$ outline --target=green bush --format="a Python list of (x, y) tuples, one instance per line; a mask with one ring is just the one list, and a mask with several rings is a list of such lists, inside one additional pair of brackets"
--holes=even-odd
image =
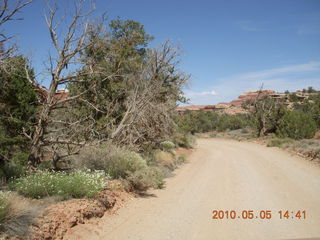
[(164, 150), (166, 151), (170, 151), (175, 148), (175, 144), (173, 142), (169, 141), (164, 141), (160, 143), (160, 147)]
[(130, 173), (132, 173), (144, 168), (148, 166), (147, 165), (146, 161), (138, 154), (133, 152), (128, 151), (124, 151), (119, 153), (115, 156), (112, 159), (106, 166), (106, 170), (110, 175), (111, 177), (118, 178), (124, 178)]
[(187, 160), (187, 159), (186, 155), (179, 155), (176, 161), (178, 165), (185, 163)]
[(248, 127), (252, 125), (252, 120), (248, 114), (237, 114), (233, 115), (227, 114), (219, 114), (215, 112), (209, 112), (199, 111), (195, 112), (187, 111), (184, 114), (177, 117), (176, 121), (180, 131), (193, 134), (197, 133), (201, 133), (213, 131), (220, 131), (222, 132), (228, 130), (234, 130), (243, 128)]
[(23, 166), (14, 162), (10, 162), (12, 161), (4, 163), (4, 164), (2, 168), (2, 174), (5, 179), (8, 180), (10, 179), (19, 177), (25, 174), (25, 166)]
[(311, 138), (314, 136), (317, 129), (316, 123), (309, 114), (297, 111), (287, 111), (281, 119), (280, 119), (277, 131), (277, 135), (281, 137), (287, 137), (295, 139)]
[(28, 158), (28, 154), (23, 152), (17, 152), (13, 154), (12, 157), (9, 162), (3, 162), (1, 167), (1, 171), (0, 175), (7, 180), (14, 178), (16, 178), (22, 176), (26, 173), (26, 169)]
[(141, 169), (129, 174), (129, 175), (126, 180), (130, 183), (131, 190), (139, 191), (145, 191), (150, 188), (156, 188), (154, 189), (163, 188), (164, 186), (164, 173), (159, 168), (155, 167), (148, 167)]
[(138, 170), (147, 166), (146, 162), (140, 155), (136, 153), (123, 148), (118, 147), (109, 143), (96, 147), (92, 147), (86, 148), (77, 156), (73, 157), (73, 167), (80, 169), (103, 170), (107, 173), (113, 178), (124, 178), (131, 172)]
[(1, 191), (0, 192), (0, 222), (2, 222), (5, 218), (9, 211), (10, 205), (9, 201), (8, 200), (7, 194), (5, 192)]
[(195, 137), (187, 133), (176, 133), (172, 138), (172, 139), (176, 146), (189, 149), (194, 147), (195, 143)]
[(249, 120), (248, 120), (246, 115), (242, 114), (231, 115), (229, 114), (222, 114), (219, 118), (219, 120), (215, 129), (221, 132), (228, 130), (235, 130), (247, 127), (249, 124)]
[[(28, 59), (21, 55), (17, 55), (10, 57), (1, 60), (0, 73), (0, 151), (0, 155), (11, 162), (13, 153), (21, 151), (25, 151), (29, 149), (29, 140), (21, 132), (25, 132), (28, 134), (32, 134), (34, 125), (37, 121), (38, 95), (31, 81), (28, 81), (27, 74), (32, 79), (36, 78), (34, 72), (28, 65)], [(14, 170), (15, 166), (10, 166), (11, 174)], [(3, 63), (6, 67), (2, 67)]]
[(314, 95), (310, 95), (308, 101), (307, 100), (304, 104), (298, 105), (296, 105), (295, 108), (304, 112), (311, 115), (314, 120), (316, 121), (318, 129), (320, 129), (320, 91), (319, 93)]
[(26, 176), (16, 180), (14, 184), (15, 189), (22, 195), (33, 198), (42, 198), (46, 196), (58, 195), (64, 198), (71, 198), (92, 197), (100, 191), (104, 189), (106, 184), (106, 177), (104, 171), (89, 171), (77, 170), (69, 174), (64, 172), (59, 172), (39, 171), (31, 175)]

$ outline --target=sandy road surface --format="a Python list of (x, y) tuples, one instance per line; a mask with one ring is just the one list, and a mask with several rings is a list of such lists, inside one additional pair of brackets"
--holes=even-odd
[[(320, 238), (320, 169), (307, 161), (293, 156), (276, 148), (268, 148), (257, 144), (218, 139), (199, 139), (197, 148), (191, 156), (188, 163), (176, 171), (176, 176), (167, 180), (167, 189), (151, 191), (152, 196), (134, 199), (128, 202), (127, 206), (119, 210), (118, 215), (112, 216), (105, 216), (95, 223), (76, 226), (64, 239), (91, 240), (122, 240), (126, 239), (137, 240), (163, 240), (167, 239), (180, 240), (196, 240), (225, 239), (231, 240), (270, 239), (285, 239)], [(272, 210), (272, 219), (268, 220), (253, 219), (249, 220), (237, 219), (212, 220), (212, 209), (225, 210), (235, 210), (241, 213), (242, 210), (253, 210), (257, 212), (261, 210)], [(308, 219), (302, 220), (286, 219), (280, 220), (278, 210), (306, 210)]]

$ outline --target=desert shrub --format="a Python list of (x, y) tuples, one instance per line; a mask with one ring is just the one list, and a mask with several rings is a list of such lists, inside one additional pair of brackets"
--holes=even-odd
[(40, 198), (53, 195), (57, 193), (57, 182), (58, 178), (63, 177), (62, 173), (59, 173), (45, 172), (40, 171), (36, 173), (35, 174), (20, 178), (14, 184), (15, 188), (18, 192), (20, 194), (29, 197), (36, 198)]
[(318, 129), (320, 129), (320, 91), (319, 93), (315, 95), (311, 95), (309, 98), (309, 100), (302, 104), (298, 105), (295, 106), (295, 108), (304, 112), (310, 115), (314, 119), (317, 124)]
[(317, 129), (316, 123), (309, 114), (297, 111), (287, 111), (281, 119), (280, 118), (279, 125), (277, 131), (277, 135), (281, 137), (289, 137), (295, 139), (311, 138), (314, 136)]
[(205, 132), (213, 130), (215, 127), (215, 125), (218, 120), (218, 115), (217, 113), (213, 113), (201, 111), (197, 112), (187, 111), (182, 115), (180, 115), (175, 119), (179, 129), (183, 132), (188, 133), (195, 134), (193, 133)]
[(73, 168), (80, 169), (101, 170), (105, 170), (107, 163), (107, 162), (112, 161), (109, 159), (112, 159), (114, 155), (117, 155), (121, 150), (121, 149), (114, 145), (108, 143), (99, 146), (91, 147), (87, 147), (82, 150), (78, 155), (73, 156), (73, 157), (71, 161), (71, 167)]
[(248, 120), (246, 115), (242, 114), (231, 115), (229, 114), (222, 114), (219, 118), (219, 120), (216, 127), (216, 130), (220, 131), (220, 132), (228, 130), (235, 130), (243, 128), (248, 126), (249, 124), (249, 120)]
[(274, 139), (273, 139), (270, 141), (269, 142), (267, 145), (269, 147), (281, 147), (283, 146), (294, 142), (294, 140), (289, 138), (276, 138)]
[(160, 168), (154, 167), (148, 167), (141, 169), (129, 174), (129, 175), (126, 180), (130, 183), (131, 190), (139, 191), (145, 191), (150, 188), (155, 188), (155, 189), (164, 187), (164, 174), (161, 170)]
[(243, 128), (252, 125), (252, 121), (249, 116), (250, 115), (244, 114), (237, 114), (233, 115), (229, 114), (219, 114), (215, 112), (209, 112), (199, 111), (195, 112), (187, 111), (182, 115), (177, 117), (176, 121), (179, 128), (182, 132), (191, 133), (191, 134), (208, 132), (217, 130), (220, 131), (233, 130)]
[(112, 160), (106, 166), (106, 171), (109, 173), (111, 177), (118, 178), (124, 178), (130, 173), (136, 172), (137, 171), (146, 167), (147, 165), (146, 161), (138, 154), (133, 152), (127, 151), (123, 152), (121, 152), (112, 158)]
[(175, 144), (173, 142), (169, 141), (164, 141), (160, 143), (160, 147), (164, 150), (166, 151), (170, 151), (175, 148)]
[(285, 146), (297, 149), (299, 152), (306, 153), (312, 153), (320, 152), (320, 143), (316, 141), (314, 141), (310, 139), (302, 139), (304, 140), (295, 141), (291, 144), (285, 144)]
[(22, 195), (33, 198), (42, 198), (46, 196), (59, 195), (65, 198), (76, 197), (74, 198), (87, 197), (93, 197), (97, 193), (102, 190), (103, 190), (106, 184), (106, 174), (102, 171), (89, 171), (77, 170), (69, 174), (64, 172), (59, 172), (39, 171), (31, 175), (18, 179), (14, 184), (15, 189)]
[(73, 172), (70, 174), (58, 179), (57, 184), (58, 195), (64, 196), (64, 197), (68, 198), (72, 197), (76, 198), (87, 197), (94, 197), (97, 193), (105, 188), (106, 184), (106, 174), (102, 171), (78, 171)]
[(279, 120), (283, 117), (286, 107), (283, 100), (277, 99), (273, 99), (266, 96), (259, 99), (247, 105), (243, 105), (250, 111), (252, 125), (254, 128), (258, 137), (264, 136), (268, 134), (276, 132), (279, 124)]
[(28, 158), (28, 154), (23, 152), (22, 152), (19, 151), (12, 154), (12, 157), (9, 162), (3, 162), (1, 167), (1, 177), (5, 178), (7, 180), (14, 178), (16, 178), (24, 175), (26, 171), (26, 169)]
[(9, 211), (10, 205), (7, 195), (8, 194), (2, 191), (0, 191), (0, 222), (2, 222), (5, 218)]
[(161, 151), (155, 151), (153, 154), (153, 163), (157, 165), (160, 165), (166, 167), (171, 170), (174, 170), (176, 168), (175, 157), (173, 154), (167, 152)]
[(246, 128), (242, 128), (244, 129), (241, 129), (241, 134), (248, 134), (249, 132), (250, 131)]
[(176, 146), (185, 148), (189, 149), (194, 147), (195, 143), (195, 137), (190, 134), (186, 133), (176, 133), (172, 138), (172, 139)]
[(215, 138), (218, 137), (218, 134), (216, 133), (211, 133), (213, 134), (209, 134), (210, 139), (211, 138)]
[(182, 164), (186, 162), (187, 161), (187, 157), (184, 155), (179, 155), (176, 161), (178, 165), (179, 164)]
[(107, 173), (113, 178), (124, 178), (131, 172), (138, 170), (147, 166), (146, 162), (140, 155), (136, 153), (123, 148), (118, 147), (109, 143), (96, 147), (92, 147), (86, 148), (77, 156), (73, 158), (72, 163), (73, 167), (80, 169), (86, 168), (93, 170), (103, 170)]

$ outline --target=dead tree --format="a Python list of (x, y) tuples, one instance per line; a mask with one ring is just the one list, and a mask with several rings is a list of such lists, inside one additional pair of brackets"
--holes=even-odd
[(255, 122), (258, 137), (265, 136), (266, 134), (275, 132), (278, 126), (278, 122), (283, 115), (284, 101), (280, 99), (273, 99), (267, 94), (263, 93), (263, 84), (258, 92), (257, 96), (249, 101), (245, 106), (249, 111)]
[[(11, 21), (18, 20), (22, 20), (22, 18), (17, 18), (15, 17), (20, 10), (32, 2), (34, 0), (17, 0), (13, 5), (12, 2), (14, 1), (8, 0), (0, 0), (0, 27), (1, 27), (5, 24)], [(6, 35), (0, 28), (0, 63), (3, 64), (3, 59), (7, 58), (10, 54), (14, 52), (15, 48), (14, 46), (11, 46), (6, 49), (5, 48), (5, 43), (11, 39), (13, 37)]]
[(173, 119), (173, 112), (175, 114), (176, 104), (181, 95), (180, 88), (188, 81), (189, 76), (177, 68), (179, 63), (176, 59), (178, 55), (178, 51), (167, 42), (158, 49), (149, 50), (147, 56), (147, 61), (141, 68), (139, 72), (129, 77), (131, 82), (136, 86), (132, 89), (126, 102), (126, 112), (120, 123), (114, 127), (112, 134), (112, 138), (116, 138), (121, 144), (130, 144), (139, 147), (142, 145), (151, 145), (169, 137), (174, 130), (175, 126)]
[[(88, 126), (84, 129), (85, 117), (78, 119), (73, 115), (72, 102), (75, 101), (83, 95), (85, 91), (73, 96), (66, 94), (61, 98), (56, 96), (57, 91), (61, 86), (65, 88), (68, 84), (77, 82), (82, 76), (92, 74), (89, 70), (83, 72), (80, 57), (81, 52), (86, 50), (92, 43), (88, 39), (90, 35), (96, 35), (100, 34), (102, 21), (94, 24), (99, 27), (94, 27), (90, 24), (89, 17), (93, 11), (93, 7), (91, 3), (88, 11), (84, 11), (86, 2), (83, 0), (79, 0), (75, 7), (74, 12), (72, 16), (67, 16), (57, 19), (58, 5), (51, 6), (48, 3), (48, 12), (45, 19), (49, 30), (51, 41), (56, 53), (49, 56), (49, 66), (48, 71), (50, 75), (50, 84), (44, 100), (41, 105), (37, 123), (34, 132), (29, 137), (31, 143), (31, 147), (29, 160), (32, 165), (36, 165), (46, 158), (51, 158), (54, 168), (57, 168), (57, 164), (59, 160), (67, 156), (77, 153), (84, 144), (86, 144), (87, 138), (82, 130), (90, 130)], [(62, 31), (64, 33), (59, 36), (58, 32)], [(91, 86), (94, 87), (94, 82)], [(72, 71), (67, 69), (73, 69)]]

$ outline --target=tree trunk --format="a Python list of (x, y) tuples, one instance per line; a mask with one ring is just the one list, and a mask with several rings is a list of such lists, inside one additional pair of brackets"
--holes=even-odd
[(51, 110), (51, 104), (52, 98), (55, 92), (55, 90), (51, 90), (54, 92), (49, 92), (48, 95), (47, 103), (43, 105), (41, 112), (39, 116), (39, 119), (31, 140), (31, 148), (29, 157), (29, 161), (32, 166), (35, 166), (39, 164), (43, 159), (43, 140), (46, 128)]

